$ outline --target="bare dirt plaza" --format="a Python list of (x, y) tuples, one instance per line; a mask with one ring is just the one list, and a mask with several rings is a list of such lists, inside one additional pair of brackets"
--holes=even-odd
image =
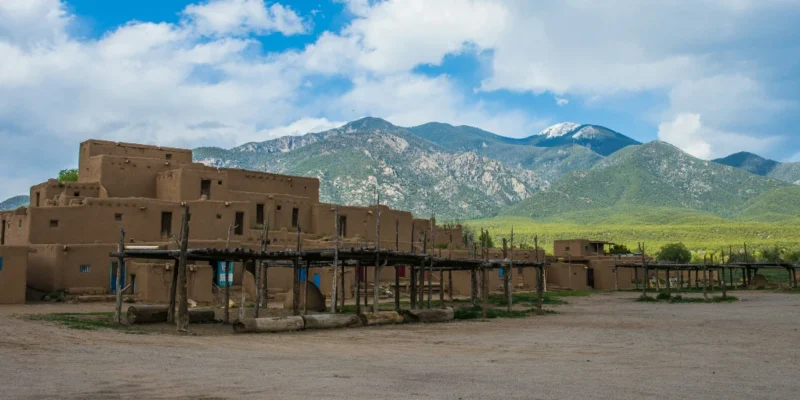
[(570, 304), (550, 307), (559, 313), (518, 319), (458, 321), (440, 324), (418, 324), (276, 334), (203, 335), (189, 336), (166, 334), (128, 334), (111, 330), (74, 330), (50, 322), (32, 321), (24, 316), (33, 313), (111, 311), (113, 304), (45, 304), (0, 306), (0, 399), (50, 398), (101, 399), (118, 398), (403, 398), (483, 399), (488, 398), (549, 399), (562, 398), (606, 398), (789, 399), (798, 397), (797, 362), (800, 351), (800, 295), (738, 291), (739, 302), (715, 304), (658, 304), (633, 302), (636, 293), (603, 293), (568, 299)]

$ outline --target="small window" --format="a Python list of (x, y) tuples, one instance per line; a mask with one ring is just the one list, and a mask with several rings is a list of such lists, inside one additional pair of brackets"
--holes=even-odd
[[(22, 220), (18, 220), (18, 228), (21, 228), (22, 226)], [(58, 223), (58, 222), (57, 220), (56, 223), (56, 227)], [(51, 227), (52, 225), (52, 220), (51, 222)], [(10, 226), (10, 223), (9, 224)]]
[(589, 246), (585, 246), (585, 251), (589, 252), (587, 251), (589, 251)]
[(238, 235), (243, 235), (244, 212), (236, 212), (235, 217), (235, 234)]
[(36, 197), (35, 206), (38, 207), (40, 206), (40, 192), (36, 192)]
[(565, 246), (565, 251), (570, 251), (570, 247), (568, 245), (566, 248)]
[[(59, 221), (57, 220), (50, 220), (49, 222), (49, 226), (52, 228), (57, 228), (59, 224)], [(21, 223), (20, 221), (20, 225), (21, 227)]]
[(282, 209), (281, 205), (277, 205), (276, 207), (277, 211), (280, 211)]
[(299, 216), (299, 209), (297, 208), (293, 208), (292, 211), (292, 227), (294, 228), (298, 226)]
[(3, 268), (3, 257), (0, 257), (0, 272), (2, 272)]
[(264, 204), (257, 204), (256, 207), (256, 223), (259, 224), (264, 224)]
[(73, 196), (76, 197), (80, 197), (80, 193), (81, 192), (77, 191), (73, 193)]
[(161, 221), (161, 237), (171, 237), (172, 216), (172, 212), (162, 212)]
[(222, 219), (222, 215), (220, 214), (216, 214), (216, 218), (218, 219)]
[(87, 273), (91, 272), (91, 266), (89, 265), (81, 265), (80, 268), (80, 273)]
[(223, 181), (222, 180), (218, 180), (218, 185), (222, 185), (223, 183)]
[(347, 227), (347, 220), (346, 216), (342, 215), (339, 216), (338, 224), (339, 236), (342, 237), (346, 237)]
[(165, 157), (166, 157), (166, 160), (170, 160), (172, 159), (172, 155), (171, 153), (167, 153)]
[(115, 213), (114, 217), (115, 221), (122, 221), (123, 219), (123, 215), (120, 213)]
[(209, 180), (201, 180), (201, 196), (206, 196), (207, 199), (211, 199), (211, 181)]

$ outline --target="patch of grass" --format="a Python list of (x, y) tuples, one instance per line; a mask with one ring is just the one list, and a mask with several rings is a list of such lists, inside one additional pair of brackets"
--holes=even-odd
[(641, 302), (657, 302), (660, 301), (655, 298), (649, 296), (641, 295), (634, 301)]
[[(522, 318), (536, 314), (536, 308), (531, 308), (531, 309), (520, 311), (514, 311), (508, 312), (507, 310), (489, 309), (486, 312), (486, 319), (503, 318)], [(482, 307), (478, 306), (473, 307), (461, 308), (454, 310), (454, 318), (461, 320), (478, 319), (482, 318)], [(556, 312), (552, 310), (545, 310), (542, 311), (546, 314), (555, 314)]]
[(661, 293), (660, 291), (656, 297), (657, 300), (668, 300), (672, 297), (671, 294), (665, 291), (662, 291)]
[(28, 320), (35, 321), (43, 321), (57, 323), (70, 329), (85, 330), (112, 329), (133, 334), (144, 333), (127, 325), (118, 325), (113, 319), (115, 313), (109, 312), (95, 312), (93, 313), (61, 313), (39, 314), (30, 314), (26, 316)]
[[(536, 293), (514, 293), (512, 296), (512, 300), (513, 304), (522, 304), (533, 305), (538, 304), (538, 297)], [(550, 305), (558, 305), (569, 304), (564, 300), (560, 299), (556, 294), (551, 293), (543, 294), (542, 303)], [(488, 300), (490, 304), (497, 306), (504, 306), (508, 304), (506, 296), (503, 294), (490, 294)]]
[(676, 295), (669, 299), (669, 303), (710, 303), (733, 302), (738, 301), (738, 298), (731, 296), (727, 296), (725, 299), (721, 296), (714, 296), (708, 299), (695, 297), (684, 297), (680, 295)]

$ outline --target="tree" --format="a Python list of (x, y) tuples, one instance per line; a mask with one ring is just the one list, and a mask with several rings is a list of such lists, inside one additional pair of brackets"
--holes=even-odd
[(78, 182), (78, 169), (64, 169), (58, 172), (58, 182)]
[(781, 260), (782, 253), (781, 249), (776, 246), (773, 248), (769, 248), (761, 250), (761, 256), (765, 261), (774, 263), (782, 261)]
[(494, 243), (492, 238), (489, 234), (489, 230), (483, 230), (478, 239), (479, 243), (480, 243), (486, 248), (494, 248)]
[(474, 228), (468, 225), (462, 225), (462, 241), (465, 246), (469, 246), (471, 243), (475, 243), (476, 239), (476, 234)]
[(692, 258), (692, 253), (688, 250), (684, 244), (679, 242), (680, 243), (673, 243), (663, 246), (656, 256), (659, 261), (669, 261), (679, 263), (688, 263)]
[(610, 249), (609, 252), (612, 254), (632, 254), (632, 253), (627, 247), (627, 246), (620, 244), (613, 244)]

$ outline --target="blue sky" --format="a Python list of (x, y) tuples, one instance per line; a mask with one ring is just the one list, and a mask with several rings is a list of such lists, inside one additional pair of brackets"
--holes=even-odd
[(627, 0), (592, 1), (384, 0), (295, 1), (233, 0), (187, 1), (7, 0), (0, 2), (0, 80), (0, 140), (15, 151), (0, 159), (0, 198), (22, 193), (31, 185), (53, 176), (57, 170), (77, 165), (77, 143), (92, 138), (193, 147), (204, 145), (230, 147), (246, 142), (327, 129), (364, 116), (384, 117), (395, 124), (409, 126), (435, 121), (476, 126), (505, 136), (526, 137), (552, 124), (565, 121), (603, 125), (641, 141), (665, 140), (705, 160), (745, 150), (783, 161), (800, 161), (799, 102), (800, 84), (800, 0), (693, 0), (662, 2)]

